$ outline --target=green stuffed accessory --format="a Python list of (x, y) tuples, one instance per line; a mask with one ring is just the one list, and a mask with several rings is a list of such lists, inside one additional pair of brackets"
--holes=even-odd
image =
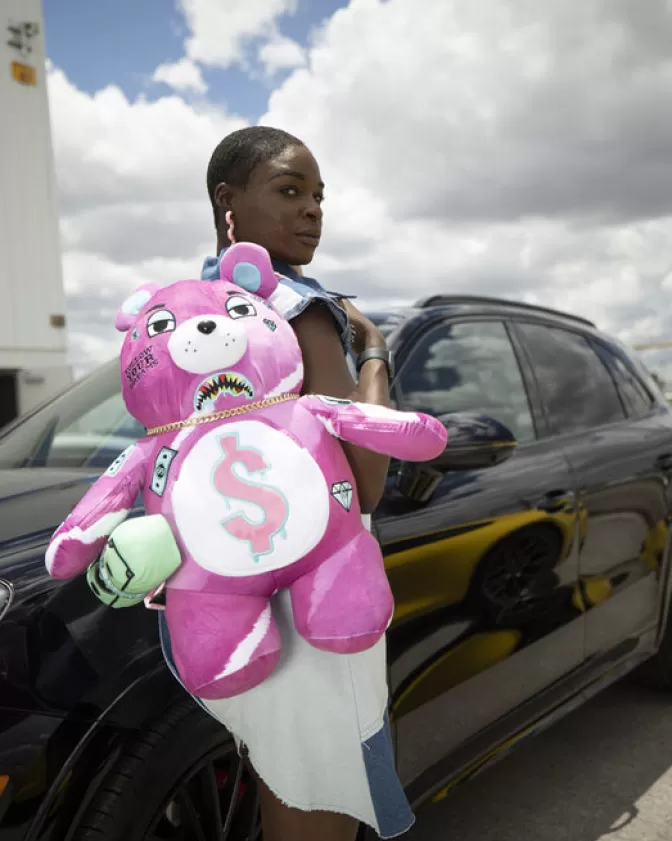
[(177, 571), (181, 562), (180, 552), (167, 520), (160, 514), (126, 520), (112, 532), (100, 557), (88, 567), (86, 579), (89, 587), (99, 600), (109, 606), (116, 608), (130, 607), (141, 603), (146, 597)]

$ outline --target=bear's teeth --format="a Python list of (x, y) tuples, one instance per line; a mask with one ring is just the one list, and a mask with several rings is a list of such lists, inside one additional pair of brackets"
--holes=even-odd
[(239, 396), (244, 393), (251, 398), (254, 397), (254, 390), (249, 382), (242, 376), (237, 374), (221, 373), (213, 376), (199, 386), (197, 399), (195, 408), (200, 411), (207, 402), (214, 402), (221, 393), (228, 393), (234, 396)]

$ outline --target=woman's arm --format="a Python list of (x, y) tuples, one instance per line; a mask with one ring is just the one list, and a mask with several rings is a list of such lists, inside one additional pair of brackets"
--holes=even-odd
[[(362, 368), (358, 385), (354, 382), (346, 362), (341, 342), (332, 317), (324, 306), (312, 305), (292, 321), (303, 356), (304, 364), (304, 392), (322, 394), (329, 396), (389, 406), (388, 372), (386, 364), (380, 360), (368, 360)], [(389, 458), (343, 442), (343, 448), (352, 469), (356, 482), (362, 513), (372, 513), (382, 496), (388, 471)], [(364, 348), (385, 347), (385, 339), (375, 326), (349, 305), (349, 314), (356, 315), (355, 328), (357, 332), (355, 350), (360, 353)]]

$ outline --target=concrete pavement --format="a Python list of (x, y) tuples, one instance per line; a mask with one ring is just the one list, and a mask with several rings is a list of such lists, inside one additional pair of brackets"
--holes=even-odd
[(658, 694), (626, 682), (613, 687), (543, 734), (522, 744), (517, 750), (474, 781), (463, 785), (439, 805), (431, 806), (419, 814), (417, 826), (405, 838), (410, 841), (576, 841), (672, 841), (672, 695)]

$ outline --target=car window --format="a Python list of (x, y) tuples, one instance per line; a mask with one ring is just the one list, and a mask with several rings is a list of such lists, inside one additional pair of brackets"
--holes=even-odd
[(521, 323), (519, 327), (530, 353), (540, 393), (546, 409), (552, 433), (559, 434), (580, 431), (623, 419), (625, 414), (613, 380), (605, 366), (584, 337), (571, 331), (537, 324)]
[(631, 417), (641, 417), (648, 414), (655, 402), (653, 397), (645, 385), (623, 359), (600, 344), (599, 352), (609, 365), (617, 387), (626, 408), (627, 414)]
[(425, 412), (440, 417), (454, 412), (467, 411), (488, 415), (505, 424), (515, 435), (520, 444), (535, 438), (534, 425), (524, 384), (516, 356), (503, 323), (493, 321), (473, 322), (447, 322), (421, 339), (400, 371), (397, 381), (398, 397), (402, 408)]
[(144, 434), (145, 430), (126, 410), (121, 394), (118, 360), (99, 369), (36, 412), (21, 420), (0, 437), (0, 467), (47, 467), (104, 469), (128, 446)]

